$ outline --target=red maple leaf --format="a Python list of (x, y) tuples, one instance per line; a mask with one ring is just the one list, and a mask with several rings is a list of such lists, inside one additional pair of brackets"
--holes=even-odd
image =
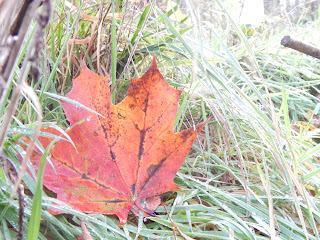
[[(52, 148), (50, 157), (54, 168), (48, 163), (46, 167), (43, 182), (46, 187), (57, 194), (57, 199), (61, 200), (78, 210), (88, 213), (116, 214), (119, 218), (121, 224), (125, 224), (129, 212), (135, 203), (138, 207), (141, 199), (150, 197), (170, 191), (179, 189), (172, 181), (190, 149), (197, 134), (204, 126), (206, 122), (178, 133), (173, 132), (174, 122), (181, 91), (173, 88), (166, 82), (157, 68), (155, 58), (148, 71), (140, 78), (131, 80), (127, 97), (120, 103), (116, 105), (111, 104), (109, 84), (109, 78), (100, 76), (91, 71), (87, 67), (83, 67), (81, 73), (73, 82), (73, 87), (67, 97), (77, 101), (104, 116), (102, 117), (63, 101), (62, 106), (71, 125), (85, 119), (85, 121), (67, 132), (71, 138), (76, 148), (70, 142), (60, 141)], [(40, 160), (39, 154), (33, 153), (32, 162), (37, 166)], [(44, 147), (47, 147), (51, 140), (41, 136), (40, 140)], [(60, 135), (56, 130), (49, 128), (44, 131)]]

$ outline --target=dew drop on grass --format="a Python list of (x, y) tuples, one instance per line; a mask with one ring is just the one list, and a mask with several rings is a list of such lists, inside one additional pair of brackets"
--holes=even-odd
[(229, 212), (229, 210), (230, 210), (228, 206), (224, 204), (222, 204), (222, 208), (226, 211)]

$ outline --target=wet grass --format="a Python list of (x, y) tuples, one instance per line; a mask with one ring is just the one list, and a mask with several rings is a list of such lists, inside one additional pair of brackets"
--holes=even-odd
[[(12, 119), (3, 142), (3, 163), (0, 173), (0, 239), (16, 239), (19, 231), (19, 197), (9, 200), (15, 180), (9, 177), (8, 172), (20, 171), (19, 155), (25, 156), (26, 152), (17, 142), (23, 135), (34, 137), (39, 116), (35, 101), (42, 107), (43, 116), (41, 126), (64, 128), (68, 126), (59, 99), (71, 89), (72, 79), (79, 74), (81, 60), (85, 59), (89, 68), (101, 75), (112, 74), (111, 84), (114, 88), (113, 99), (116, 104), (125, 97), (130, 77), (139, 77), (146, 71), (154, 53), (158, 60), (158, 67), (170, 85), (183, 90), (175, 125), (176, 132), (212, 117), (210, 122), (198, 136), (191, 151), (177, 174), (175, 181), (183, 190), (163, 195), (163, 204), (155, 211), (159, 218), (144, 218), (130, 215), (127, 224), (120, 228), (118, 218), (113, 216), (86, 214), (74, 210), (42, 190), (41, 173), (37, 175), (30, 164), (23, 178), (25, 193), (23, 233), (29, 239), (74, 239), (81, 234), (80, 222), (82, 218), (94, 239), (169, 239), (173, 238), (221, 239), (319, 239), (319, 162), (318, 127), (319, 101), (317, 97), (320, 78), (319, 62), (315, 59), (281, 47), (279, 43), (282, 37), (293, 32), (295, 37), (308, 42), (319, 42), (319, 35), (315, 34), (319, 21), (296, 26), (279, 24), (270, 31), (259, 29), (251, 36), (247, 36), (231, 18), (221, 2), (217, 1), (199, 14), (196, 3), (190, 2), (189, 15), (184, 15), (178, 7), (169, 8), (165, 13), (153, 1), (148, 5), (126, 1), (123, 6), (113, 5), (108, 1), (73, 6), (67, 1), (56, 1), (52, 3), (53, 13), (46, 30), (43, 49), (38, 62), (40, 74), (37, 80), (28, 74), (25, 80), (32, 88), (37, 100), (32, 99), (28, 94), (19, 98), (15, 112), (11, 113)], [(32, 22), (22, 48), (13, 69), (12, 80), (1, 102), (1, 128), (12, 99), (12, 93), (20, 72), (33, 35), (34, 22)], [(53, 206), (69, 214), (53, 216), (46, 210)], [(216, 22), (205, 21), (201, 16), (216, 13)]]

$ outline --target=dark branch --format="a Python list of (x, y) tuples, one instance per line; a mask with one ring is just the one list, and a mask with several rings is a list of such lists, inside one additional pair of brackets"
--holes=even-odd
[[(10, 28), (10, 33), (7, 38), (6, 45), (0, 47), (7, 48), (8, 52), (4, 57), (3, 64), (0, 68), (0, 84), (1, 82), (0, 89), (0, 104), (3, 100), (2, 98), (3, 96), (10, 77), (14, 69), (14, 66), (21, 48), (22, 48), (25, 37), (31, 24), (33, 19), (36, 15), (35, 13), (41, 2), (41, 0), (25, 0), (15, 20), (12, 24)], [(6, 31), (5, 29), (1, 31)], [(45, 1), (48, 2), (49, 0)]]
[(25, 205), (24, 194), (24, 188), (22, 184), (20, 184), (18, 189), (19, 205), (19, 219), (18, 224), (19, 222), (18, 236), (17, 240), (21, 240), (23, 239), (24, 227), (24, 209)]
[(281, 41), (281, 45), (282, 45), (285, 47), (291, 48), (295, 50), (306, 54), (307, 55), (320, 59), (320, 49), (304, 43), (293, 39), (289, 36), (285, 36)]
[(34, 1), (32, 0), (25, 0), (22, 5), (16, 18), (10, 29), (10, 35), (13, 36), (17, 36), (21, 28), (23, 21), (23, 20), (25, 17), (29, 8), (30, 8), (29, 5)]

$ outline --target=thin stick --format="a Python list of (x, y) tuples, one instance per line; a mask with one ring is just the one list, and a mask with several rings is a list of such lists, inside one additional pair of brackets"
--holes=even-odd
[[(21, 24), (19, 24), (13, 29), (13, 33), (18, 33), (15, 35), (10, 35), (8, 38), (7, 43), (10, 50), (10, 51), (6, 64), (3, 66), (1, 74), (2, 73), (1, 77), (4, 83), (8, 86), (10, 77), (13, 73), (15, 64), (19, 53), (21, 48), (22, 48), (24, 39), (30, 25), (34, 16), (34, 13), (40, 4), (40, 0), (36, 0), (27, 6), (30, 6), (26, 11), (25, 15), (23, 16), (23, 20)], [(0, 90), (0, 97), (1, 101), (0, 102), (2, 106), (2, 102), (5, 95), (4, 93), (6, 89), (6, 87), (1, 87)], [(19, 31), (15, 28), (19, 26)], [(1, 143), (1, 139), (0, 137), (0, 141)]]
[(171, 222), (173, 226), (172, 231), (173, 229), (174, 236), (176, 240), (177, 238), (175, 231), (176, 229), (182, 237), (186, 240), (194, 240), (194, 239), (188, 236), (182, 232), (172, 219), (165, 205), (163, 205)]
[[(35, 128), (34, 129), (34, 133), (30, 143), (29, 144), (24, 157), (21, 163), (21, 168), (20, 170), (13, 189), (11, 193), (10, 201), (12, 200), (15, 194), (18, 190), (20, 183), (23, 177), (27, 167), (27, 163), (29, 158), (30, 157), (34, 147), (36, 141), (39, 135), (41, 127), (42, 117), (42, 110), (41, 105), (36, 94), (31, 87), (27, 86), (28, 85), (24, 82), (22, 83), (23, 89), (32, 100), (33, 101), (37, 111), (37, 123)], [(19, 95), (19, 89), (18, 91), (18, 97)]]
[(22, 184), (19, 184), (18, 192), (19, 200), (19, 225), (18, 236), (17, 240), (22, 240), (23, 238), (24, 226), (23, 228), (24, 216), (24, 209), (25, 205), (24, 196), (24, 188)]
[(82, 240), (94, 240), (87, 228), (85, 222), (83, 218), (82, 217), (80, 225), (81, 227), (82, 233), (81, 238), (82, 236)]
[[(10, 196), (10, 201), (12, 200), (19, 187), (21, 181), (23, 177), (26, 170), (28, 160), (33, 150), (34, 145), (36, 140), (39, 135), (42, 119), (42, 112), (41, 105), (36, 94), (35, 93), (32, 88), (27, 85), (25, 81), (28, 75), (31, 63), (31, 61), (35, 61), (38, 57), (38, 52), (40, 51), (42, 35), (43, 30), (49, 21), (51, 9), (50, 0), (46, 0), (43, 4), (43, 9), (42, 14), (34, 15), (34, 13), (39, 5), (40, 0), (34, 2), (33, 6), (29, 8), (35, 11), (28, 11), (30, 14), (30, 23), (33, 17), (36, 16), (38, 21), (38, 25), (32, 42), (31, 48), (29, 49), (22, 66), (20, 78), (18, 79), (16, 88), (13, 91), (12, 98), (0, 129), (0, 155), (2, 154), (3, 148), (9, 125), (16, 109), (21, 90), (25, 92), (29, 96), (33, 102), (36, 108), (37, 116), (37, 122), (32, 139), (26, 151), (26, 153), (21, 163), (21, 168)], [(13, 71), (13, 69), (5, 69), (9, 72)]]

